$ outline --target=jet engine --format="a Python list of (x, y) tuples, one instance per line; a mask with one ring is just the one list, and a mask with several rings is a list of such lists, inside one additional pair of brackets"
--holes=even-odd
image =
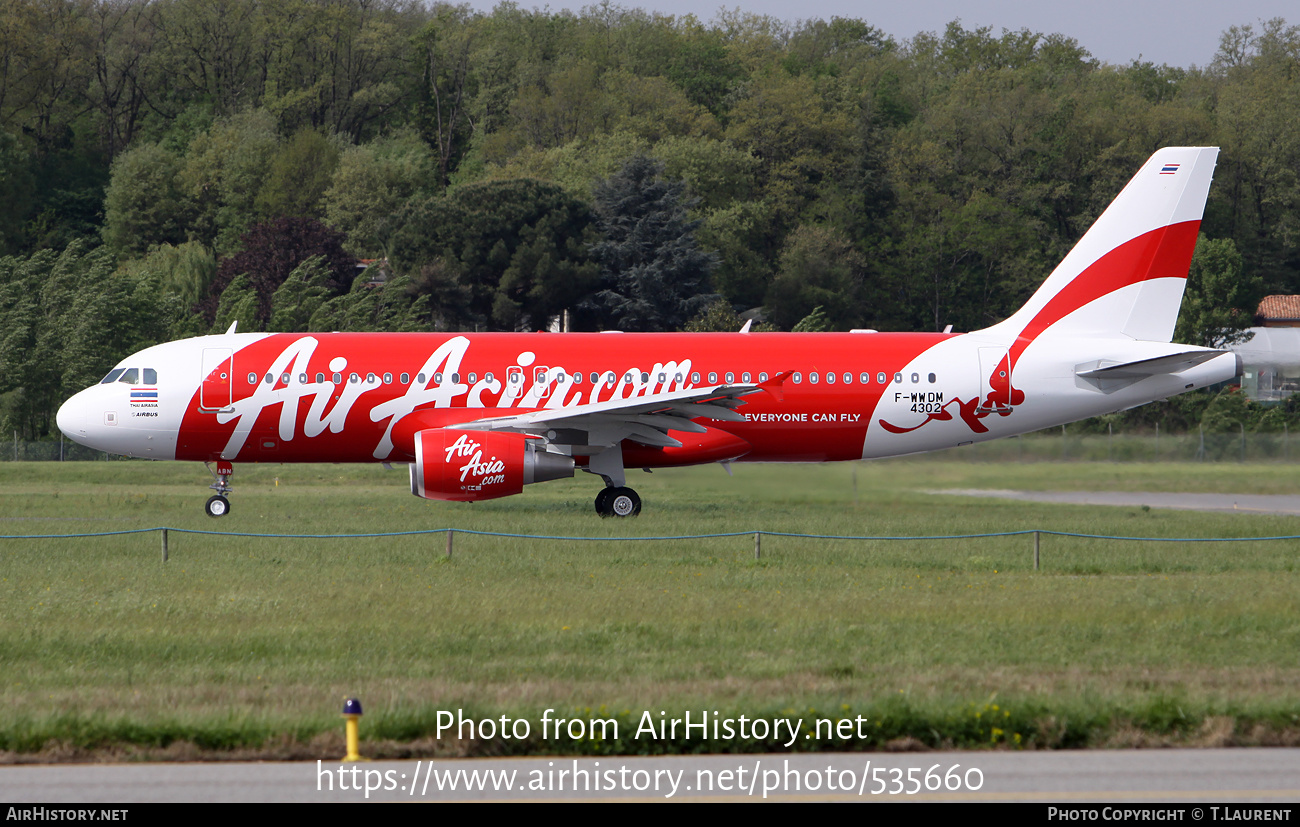
[(423, 498), (456, 501), (478, 501), (518, 494), (526, 484), (570, 477), (574, 475), (574, 459), (569, 456), (548, 452), (522, 434), (486, 431), (471, 431), (448, 429), (429, 429), (415, 433), (415, 462), (409, 465), (412, 494)]

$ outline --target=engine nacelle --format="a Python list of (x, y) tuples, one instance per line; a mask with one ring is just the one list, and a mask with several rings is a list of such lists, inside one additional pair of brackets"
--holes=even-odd
[(472, 501), (492, 499), (520, 493), (526, 484), (570, 477), (574, 475), (574, 461), (572, 457), (540, 450), (522, 434), (485, 431), (469, 431), (446, 429), (431, 429), (417, 432), (414, 437), (416, 460), (409, 466), (412, 493), (422, 498), (455, 501)]

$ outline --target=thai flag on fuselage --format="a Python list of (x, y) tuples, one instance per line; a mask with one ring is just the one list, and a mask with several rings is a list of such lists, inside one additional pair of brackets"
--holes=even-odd
[(157, 388), (148, 388), (140, 387), (138, 388), (132, 388), (130, 394), (130, 399), (151, 399), (156, 400), (158, 397)]
[(1169, 163), (1164, 165), (1160, 171), (1161, 175), (1170, 174), (1174, 174), (1178, 171), (1180, 164)]

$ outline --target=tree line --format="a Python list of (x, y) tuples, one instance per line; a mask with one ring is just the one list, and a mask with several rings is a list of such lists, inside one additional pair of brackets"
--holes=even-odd
[(133, 349), (170, 338), (226, 330), (486, 330), (543, 329), (563, 315), (573, 329), (725, 329), (756, 312), (774, 329), (971, 330), (999, 321), (1023, 302), (1153, 150), (1164, 145), (1222, 146), (1178, 334), (1183, 341), (1217, 345), (1236, 335), (1263, 294), (1300, 292), (1300, 132), (1300, 29), (1281, 20), (1230, 28), (1203, 67), (1101, 63), (1066, 35), (949, 27), (899, 42), (862, 19), (795, 22), (726, 9), (708, 23), (601, 3), (579, 13), (526, 10), (506, 1), (487, 14), (462, 6), (395, 0), (12, 0), (0, 4), (0, 366), (0, 419), (28, 440), (50, 435), (56, 405)]

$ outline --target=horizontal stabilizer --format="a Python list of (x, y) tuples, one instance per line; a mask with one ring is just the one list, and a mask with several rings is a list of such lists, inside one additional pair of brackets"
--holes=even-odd
[(1199, 350), (1187, 351), (1151, 358), (1115, 364), (1094, 366), (1080, 366), (1075, 373), (1082, 378), (1099, 380), (1110, 379), (1138, 379), (1150, 376), (1178, 373), (1222, 355), (1228, 351)]

